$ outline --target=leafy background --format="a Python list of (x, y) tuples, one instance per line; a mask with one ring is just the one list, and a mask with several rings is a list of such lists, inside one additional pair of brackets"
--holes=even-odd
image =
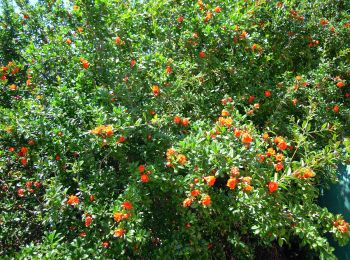
[[(1, 255), (22, 258), (31, 257), (113, 258), (116, 254), (127, 257), (234, 257), (238, 259), (286, 257), (334, 257), (326, 235), (331, 234), (341, 244), (347, 243), (349, 232), (341, 232), (333, 222), (345, 217), (332, 214), (317, 204), (320, 189), (336, 181), (336, 164), (349, 161), (349, 85), (350, 69), (349, 65), (350, 3), (344, 0), (332, 1), (203, 1), (121, 1), (94, 0), (67, 2), (59, 1), (15, 1), (1, 0), (0, 61), (4, 78), (0, 81), (1, 127), (0, 153), (1, 209), (0, 221)], [(250, 177), (253, 191), (247, 192), (242, 178), (234, 191), (225, 186), (233, 166), (240, 167), (240, 177)], [(181, 204), (195, 187), (212, 198), (212, 205), (205, 208), (197, 197), (189, 208)], [(269, 147), (284, 155), (283, 169), (277, 172), (274, 167), (277, 162), (265, 153)], [(90, 130), (102, 125), (113, 126), (113, 135), (93, 135)], [(166, 150), (171, 148), (188, 159), (184, 165), (177, 158), (167, 161)], [(309, 179), (297, 179), (295, 172), (310, 168), (316, 175)], [(252, 142), (248, 145), (235, 135), (235, 128), (252, 136)], [(146, 165), (150, 180), (146, 183), (140, 181), (139, 165)], [(114, 212), (128, 212), (132, 215), (119, 223), (113, 220)], [(289, 147), (284, 150), (279, 149), (273, 140), (282, 135)], [(228, 111), (233, 124), (221, 125), (222, 110)], [(276, 192), (270, 193), (266, 185), (274, 180), (280, 186)], [(216, 176), (215, 186), (208, 186), (204, 180), (205, 176)], [(66, 204), (72, 194), (80, 198), (77, 206)], [(189, 120), (189, 125), (174, 123), (174, 116)], [(118, 238), (113, 236), (116, 227), (125, 230), (125, 235)], [(120, 205), (129, 200), (134, 208), (129, 212)], [(267, 158), (262, 164), (256, 161), (257, 154), (264, 154)], [(92, 215), (92, 224), (86, 226), (86, 214)], [(261, 137), (265, 133), (270, 134), (268, 139)], [(19, 189), (24, 189), (24, 196), (20, 196)]]

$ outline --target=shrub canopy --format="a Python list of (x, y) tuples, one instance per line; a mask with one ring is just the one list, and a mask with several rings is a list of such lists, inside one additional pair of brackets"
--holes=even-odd
[(36, 2), (2, 0), (0, 43), (0, 227), (0, 256), (21, 258), (118, 258), (144, 257), (151, 258), (217, 258), (232, 257), (239, 259), (267, 258), (290, 255), (309, 258), (334, 258), (329, 241), (330, 234), (341, 245), (347, 243), (349, 236), (348, 224), (341, 215), (335, 215), (316, 204), (320, 190), (336, 180), (336, 164), (349, 161), (350, 147), (350, 50), (348, 44), (350, 37), (350, 2), (346, 0), (283, 1), (247, 0), (196, 1), (174, 0), (124, 1), (119, 0), (41, 1)]

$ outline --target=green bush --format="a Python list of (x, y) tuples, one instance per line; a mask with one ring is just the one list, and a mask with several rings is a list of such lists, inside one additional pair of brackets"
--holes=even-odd
[(123, 1), (119, 0), (43, 1), (33, 4), (23, 1), (2, 0), (0, 43), (0, 112), (0, 254), (4, 257), (21, 258), (147, 258), (228, 258), (247, 259), (276, 257), (289, 254), (309, 258), (335, 258), (327, 238), (331, 235), (341, 245), (347, 244), (350, 233), (344, 217), (332, 214), (317, 204), (319, 190), (336, 181), (336, 166), (341, 162), (349, 162), (350, 92), (350, 53), (347, 42), (350, 37), (350, 2), (345, 0), (283, 1), (181, 1)]

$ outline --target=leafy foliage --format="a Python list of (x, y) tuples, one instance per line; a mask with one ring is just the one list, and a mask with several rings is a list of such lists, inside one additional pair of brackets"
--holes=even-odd
[(153, 1), (87, 0), (70, 2), (42, 0), (35, 4), (19, 1), (2, 0), (0, 43), (0, 112), (0, 252), (3, 256), (21, 258), (112, 258), (116, 256), (129, 257), (188, 257), (254, 259), (259, 252), (283, 254), (283, 250), (293, 250), (297, 257), (335, 258), (326, 236), (330, 234), (341, 244), (346, 244), (349, 239), (348, 225), (342, 216), (333, 214), (317, 205), (319, 189), (336, 181), (336, 164), (349, 161), (350, 93), (350, 58), (347, 40), (350, 36), (350, 2), (345, 0), (283, 1), (245, 1), (241, 0), (207, 1)]

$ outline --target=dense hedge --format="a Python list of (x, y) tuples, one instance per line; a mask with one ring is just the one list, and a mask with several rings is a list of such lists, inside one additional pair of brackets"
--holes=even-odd
[(225, 0), (217, 1), (154, 0), (144, 1), (98, 0), (70, 1), (39, 1), (35, 4), (21, 1), (2, 0), (0, 47), (0, 252), (3, 257), (26, 258), (139, 258), (225, 258), (242, 259), (288, 257), (334, 258), (328, 239), (330, 234), (341, 244), (346, 244), (350, 234), (347, 223), (342, 215), (334, 215), (316, 204), (320, 190), (336, 180), (336, 164), (350, 161), (350, 50), (348, 44), (350, 37), (350, 2), (346, 0), (276, 1)]

